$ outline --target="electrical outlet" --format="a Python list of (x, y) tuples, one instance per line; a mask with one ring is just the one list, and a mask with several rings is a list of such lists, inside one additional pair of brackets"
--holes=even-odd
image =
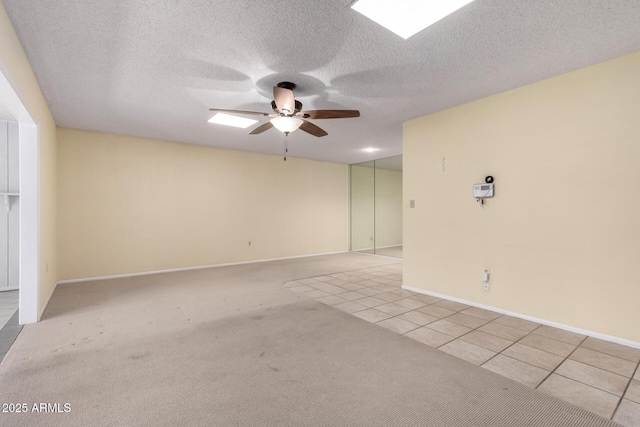
[(415, 208), (415, 200), (410, 200), (410, 208)]
[(252, 244), (251, 241), (249, 241), (248, 244), (249, 248)]
[(483, 292), (489, 292), (490, 290), (490, 283), (489, 285), (490, 274), (488, 269), (485, 269), (483, 272), (482, 276), (483, 284)]

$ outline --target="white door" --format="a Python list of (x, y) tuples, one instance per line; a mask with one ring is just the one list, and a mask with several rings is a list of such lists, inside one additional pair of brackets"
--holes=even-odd
[(19, 220), (20, 216), (19, 181), (19, 147), (18, 143), (19, 131), (18, 124), (13, 122), (0, 121), (0, 291), (6, 290), (17, 289), (19, 285)]

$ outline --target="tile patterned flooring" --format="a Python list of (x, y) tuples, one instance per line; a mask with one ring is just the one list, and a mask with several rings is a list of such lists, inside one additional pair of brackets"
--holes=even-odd
[(0, 364), (11, 346), (23, 326), (18, 325), (17, 311), (18, 309), (18, 290), (14, 291), (8, 291), (0, 292)]
[(284, 286), (292, 291), (336, 308), (511, 379), (579, 406), (629, 427), (640, 426), (640, 350), (459, 303), (401, 289), (402, 277), (402, 262), (389, 265), (309, 278), (288, 282)]
[(0, 292), (0, 331), (14, 314), (18, 308), (18, 297), (19, 295), (17, 290), (13, 291), (6, 291)]

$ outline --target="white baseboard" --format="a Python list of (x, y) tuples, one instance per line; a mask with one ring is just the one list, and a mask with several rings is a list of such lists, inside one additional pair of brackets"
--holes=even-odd
[(404, 245), (402, 244), (394, 244), (396, 245), (380, 246), (364, 248), (353, 249), (350, 251), (354, 252), (357, 252), (370, 250), (381, 249), (389, 248), (400, 247)]
[(357, 252), (352, 252), (362, 255), (379, 257), (383, 257), (398, 261), (402, 261), (402, 258), (395, 257), (386, 255), (377, 254), (373, 253)]
[(53, 287), (51, 291), (47, 297), (46, 298), (46, 302), (43, 304), (38, 313), (37, 321), (38, 323), (41, 319), (53, 295), (59, 283), (58, 281)]
[(305, 255), (275, 258), (255, 260), (209, 265), (178, 268), (162, 270), (114, 275), (93, 277), (74, 279), (62, 280), (56, 283), (58, 284), (77, 283), (81, 282), (103, 280), (141, 276), (167, 273), (202, 269), (215, 268), (238, 265), (276, 261), (283, 260), (302, 258), (338, 254), (347, 253), (350, 251), (338, 251), (336, 252), (331, 252)]
[(534, 317), (490, 306), (485, 305), (470, 301), (413, 287), (402, 284), (402, 289), (449, 300), (484, 309), (534, 322), (572, 332), (588, 336), (634, 348), (640, 349), (640, 343), (633, 341), (588, 330), (575, 327), (544, 319)]
[(374, 247), (369, 247), (367, 248), (361, 248), (355, 249), (351, 249), (351, 252), (356, 252), (365, 251), (374, 250)]

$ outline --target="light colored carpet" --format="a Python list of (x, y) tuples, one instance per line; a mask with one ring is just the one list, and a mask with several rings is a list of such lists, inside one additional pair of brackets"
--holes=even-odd
[(282, 288), (287, 280), (394, 263), (391, 259), (355, 254), (337, 255), (62, 286), (58, 288), (42, 323), (25, 327), (0, 367), (0, 402), (24, 402), (71, 403), (71, 412), (58, 414), (0, 414), (0, 425), (75, 425), (310, 426), (611, 426), (615, 423), (367, 322)]

